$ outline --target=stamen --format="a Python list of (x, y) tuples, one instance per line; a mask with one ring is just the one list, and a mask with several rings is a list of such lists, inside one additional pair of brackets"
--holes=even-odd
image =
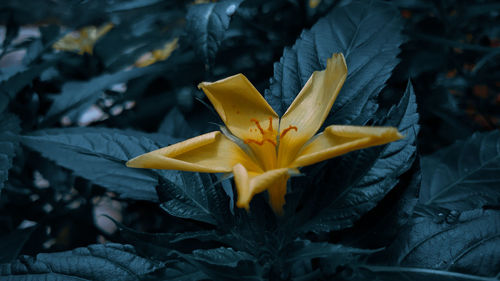
[[(260, 124), (260, 122), (253, 118), (249, 120), (254, 123), (259, 131), (260, 131), (262, 138), (261, 140), (249, 139), (244, 139), (244, 143), (248, 144), (249, 143), (254, 143), (258, 145), (263, 145), (266, 141), (270, 143), (275, 146), (277, 145), (277, 141), (275, 139), (275, 132), (273, 129), (272, 123), (273, 121), (273, 116), (269, 117), (269, 124), (267, 130), (264, 130)], [(250, 128), (250, 132), (255, 131), (257, 130)]]
[(262, 127), (260, 125), (259, 121), (253, 118), (250, 120), (250, 121), (255, 123), (257, 127), (261, 133), (263, 135), (264, 135), (264, 131)]
[(272, 131), (273, 129), (272, 123), (273, 119), (274, 118), (270, 116), (269, 119), (268, 131)]
[(280, 138), (284, 137), (286, 134), (287, 133), (291, 130), (293, 130), (298, 131), (297, 127), (290, 125), (289, 127), (282, 131), (281, 135), (280, 133)]

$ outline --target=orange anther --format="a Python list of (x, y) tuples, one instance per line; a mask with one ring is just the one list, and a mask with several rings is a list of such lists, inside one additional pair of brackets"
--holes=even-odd
[[(248, 144), (249, 143), (254, 143), (258, 145), (263, 145), (266, 141), (276, 146), (277, 144), (275, 133), (275, 132), (272, 125), (273, 117), (269, 117), (269, 124), (267, 129), (265, 131), (261, 126), (259, 121), (253, 118), (249, 120), (254, 123), (261, 134), (262, 135), (261, 140), (249, 139), (245, 139), (244, 142)], [(252, 132), (256, 131), (256, 129), (250, 128), (250, 132)]]
[(291, 130), (293, 130), (298, 131), (297, 127), (290, 125), (289, 127), (282, 131), (281, 135), (280, 133), (280, 138), (284, 137), (286, 133), (287, 133)]

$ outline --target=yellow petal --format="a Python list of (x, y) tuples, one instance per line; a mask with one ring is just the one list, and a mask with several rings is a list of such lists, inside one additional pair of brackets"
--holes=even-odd
[(242, 163), (251, 171), (261, 171), (260, 167), (253, 162), (242, 150), (241, 148), (219, 132), (215, 131), (166, 147), (141, 155), (127, 162), (127, 167), (141, 168), (164, 169), (168, 169), (199, 172), (228, 172), (232, 171), (232, 167), (238, 163)]
[(401, 139), (403, 136), (398, 132), (397, 128), (391, 127), (347, 126), (333, 125), (328, 127), (312, 141), (303, 148), (291, 166), (294, 167), (306, 166), (356, 150), (384, 144)]
[(333, 55), (327, 62), (326, 70), (314, 72), (303, 88), (283, 116), (280, 122), (280, 141), (278, 161), (278, 165), (282, 167), (286, 166), (293, 161), (299, 151), (302, 147), (319, 129), (326, 118), (346, 78), (347, 74), (347, 66), (343, 54), (339, 53)]
[(255, 120), (259, 122), (263, 128), (268, 128), (271, 117), (273, 130), (277, 132), (278, 124), (278, 116), (267, 102), (245, 76), (241, 74), (239, 74), (211, 83), (207, 82), (203, 82), (198, 85), (205, 93), (224, 122), (232, 134), (243, 140), (248, 139), (260, 140), (262, 136), (256, 128)]
[(278, 214), (282, 214), (282, 208), (285, 202), (286, 184), (289, 177), (289, 169), (287, 168), (274, 169), (263, 173), (249, 172), (243, 164), (238, 164), (233, 167), (234, 178), (238, 194), (237, 206), (241, 208), (249, 209), (249, 204), (254, 195), (255, 195), (268, 189), (270, 204), (274, 211)]

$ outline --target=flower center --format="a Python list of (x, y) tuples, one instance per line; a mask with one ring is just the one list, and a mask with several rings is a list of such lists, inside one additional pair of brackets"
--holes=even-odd
[[(272, 145), (276, 147), (277, 143), (277, 135), (272, 126), (273, 118), (269, 116), (269, 124), (267, 128), (266, 129), (262, 128), (262, 127), (259, 121), (253, 118), (249, 120), (255, 124), (261, 136), (260, 140), (250, 138), (244, 139), (245, 144), (254, 143), (261, 146), (266, 142), (268, 142), (272, 144)], [(293, 130), (298, 131), (297, 127), (290, 125), (289, 127), (282, 131), (279, 137), (281, 138), (285, 136), (290, 130)]]

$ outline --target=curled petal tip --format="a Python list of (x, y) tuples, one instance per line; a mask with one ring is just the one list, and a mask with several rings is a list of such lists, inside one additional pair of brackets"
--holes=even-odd
[(138, 161), (136, 160), (140, 157), (136, 157), (126, 162), (126, 166), (132, 168), (141, 168), (142, 166), (140, 165), (140, 161)]

